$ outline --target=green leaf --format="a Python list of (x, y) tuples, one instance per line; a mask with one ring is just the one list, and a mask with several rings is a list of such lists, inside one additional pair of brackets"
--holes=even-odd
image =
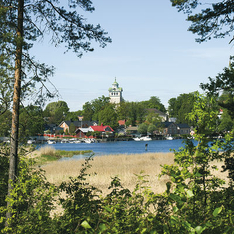
[(197, 234), (201, 234), (206, 228), (206, 227), (197, 226), (195, 229), (195, 230)]
[(108, 207), (107, 206), (103, 208), (108, 212), (111, 213), (113, 211)]
[(213, 213), (213, 216), (216, 217), (222, 210), (222, 206), (217, 208), (216, 208)]
[(173, 212), (175, 213), (179, 210), (177, 206), (173, 207)]
[(177, 222), (179, 219), (177, 216), (173, 215), (171, 216), (171, 220), (172, 220)]
[(99, 226), (99, 228), (101, 231), (105, 231), (107, 228), (105, 224), (103, 223), (102, 222)]
[(191, 190), (187, 190), (187, 197), (190, 198), (194, 196), (193, 191)]
[(171, 193), (169, 196), (171, 199), (177, 202), (180, 202), (181, 200), (180, 196), (179, 196), (175, 194)]
[(87, 221), (86, 220), (82, 222), (81, 225), (83, 227), (86, 229), (91, 229), (91, 227)]

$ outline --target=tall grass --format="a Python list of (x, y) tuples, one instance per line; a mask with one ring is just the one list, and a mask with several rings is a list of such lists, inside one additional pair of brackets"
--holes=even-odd
[[(165, 191), (165, 185), (169, 178), (164, 177), (159, 180), (158, 175), (161, 171), (161, 165), (166, 164), (172, 164), (174, 159), (173, 153), (145, 153), (147, 154), (118, 155), (96, 156), (91, 163), (92, 167), (87, 172), (91, 174), (87, 178), (87, 182), (101, 190), (104, 194), (108, 193), (108, 188), (112, 179), (110, 178), (117, 176), (120, 178), (123, 186), (131, 190), (133, 190), (136, 184), (137, 176), (141, 173), (148, 175), (148, 184), (154, 192), (159, 193)], [(79, 160), (59, 161), (43, 166), (43, 168), (46, 172), (46, 176), (49, 181), (56, 184), (59, 184), (63, 181), (67, 181), (70, 176), (75, 177), (78, 175), (84, 160)]]
[(46, 146), (39, 148), (37, 151), (38, 155), (54, 155), (56, 152), (55, 148), (51, 146)]
[[(135, 188), (137, 177), (141, 172), (145, 175), (149, 175), (147, 177), (148, 181), (147, 185), (151, 187), (152, 191), (156, 193), (160, 193), (164, 192), (166, 188), (166, 184), (169, 180), (169, 178), (165, 176), (159, 179), (158, 176), (161, 171), (161, 165), (168, 164), (168, 165), (173, 164), (174, 160), (174, 153), (146, 153), (144, 154), (133, 154), (129, 155), (125, 154), (119, 155), (97, 156), (91, 162), (92, 167), (88, 169), (88, 173), (91, 175), (87, 177), (87, 182), (96, 187), (102, 191), (105, 196), (109, 192), (108, 188), (113, 177), (118, 176), (121, 180), (122, 185), (126, 188), (132, 190)], [(74, 177), (78, 176), (83, 163), (84, 163), (84, 159), (76, 160), (72, 160), (65, 161), (57, 161), (43, 166), (43, 168), (46, 172), (46, 176), (49, 181), (56, 184), (60, 184), (63, 181), (69, 180), (69, 177)], [(215, 164), (219, 170), (214, 170), (213, 173), (218, 177), (225, 180), (227, 179), (227, 173), (220, 173), (223, 162), (217, 162), (213, 164)]]

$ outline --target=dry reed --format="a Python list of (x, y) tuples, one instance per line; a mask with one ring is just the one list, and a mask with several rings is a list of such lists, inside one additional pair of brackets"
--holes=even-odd
[[(159, 180), (158, 177), (161, 171), (161, 165), (166, 164), (172, 164), (174, 159), (173, 153), (148, 153), (144, 154), (120, 155), (96, 156), (91, 163), (92, 167), (88, 169), (88, 173), (91, 175), (87, 177), (87, 182), (101, 190), (102, 190), (103, 194), (107, 194), (111, 181), (113, 177), (118, 176), (121, 180), (123, 187), (133, 190), (136, 184), (137, 177), (141, 172), (145, 175), (147, 175), (146, 179), (149, 181), (146, 185), (150, 186), (153, 191), (159, 193), (165, 191), (165, 185), (168, 178), (164, 177)], [(46, 176), (49, 181), (56, 184), (69, 180), (69, 176), (74, 177), (78, 175), (84, 161), (85, 160), (77, 160), (59, 161), (43, 166), (43, 168), (46, 172)]]
[(54, 147), (50, 146), (46, 146), (39, 148), (37, 151), (38, 155), (54, 155), (56, 153), (56, 149)]
[[(113, 177), (117, 176), (121, 179), (121, 183), (124, 188), (128, 188), (132, 191), (135, 187), (137, 179), (137, 175), (139, 175), (143, 171), (143, 175), (147, 175), (146, 179), (148, 180), (147, 185), (151, 188), (153, 192), (157, 193), (161, 193), (165, 191), (166, 187), (166, 183), (170, 179), (166, 176), (164, 176), (159, 179), (158, 176), (161, 171), (161, 165), (168, 164), (168, 165), (173, 164), (174, 160), (174, 153), (144, 153), (146, 154), (116, 155), (100, 156), (96, 156), (91, 163), (92, 167), (88, 169), (88, 173), (91, 175), (87, 177), (87, 182), (101, 190), (104, 196), (110, 192), (108, 189), (109, 186)], [(68, 181), (70, 177), (74, 177), (78, 176), (84, 162), (84, 158), (79, 160), (57, 161), (43, 166), (44, 171), (45, 170), (48, 181), (55, 184), (59, 184), (63, 181)], [(221, 173), (221, 166), (224, 164), (221, 162), (211, 163), (218, 166), (219, 170), (214, 170), (213, 173), (216, 176), (222, 179), (227, 180), (227, 173)]]

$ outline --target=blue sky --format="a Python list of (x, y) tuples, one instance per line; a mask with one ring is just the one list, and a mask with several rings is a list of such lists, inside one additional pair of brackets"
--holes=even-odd
[(32, 50), (37, 59), (50, 65), (55, 66), (56, 70), (55, 74), (51, 81), (60, 92), (60, 98), (51, 101), (63, 100), (67, 103), (71, 111), (81, 110), (84, 103), (90, 101), (103, 95), (108, 97), (108, 88), (111, 87), (116, 76), (119, 86), (123, 88), (123, 96), (126, 101), (138, 101), (149, 100), (151, 96), (158, 96), (162, 102), (167, 108), (169, 99), (176, 97), (183, 93), (189, 93), (197, 90), (201, 92), (199, 86), (201, 82), (208, 82), (208, 77), (215, 77), (229, 62), (229, 57), (233, 52), (233, 46), (228, 44), (230, 38), (220, 39), (216, 39), (200, 44), (195, 42), (196, 35), (187, 31), (189, 24), (186, 20), (186, 15), (177, 12), (176, 8), (173, 8), (169, 0), (147, 0), (143, 1), (137, 0), (92, 0), (96, 10), (92, 13), (85, 13), (81, 11), (80, 14), (85, 14), (87, 21), (95, 24), (100, 23), (102, 27), (107, 31), (113, 42), (103, 49), (95, 45), (95, 51), (91, 53), (85, 53), (81, 59), (71, 52), (64, 54), (64, 47), (56, 48), (45, 42), (40, 43)]

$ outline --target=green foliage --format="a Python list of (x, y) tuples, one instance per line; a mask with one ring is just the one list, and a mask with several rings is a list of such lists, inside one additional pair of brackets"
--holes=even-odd
[(84, 120), (91, 120), (95, 121), (98, 120), (99, 114), (99, 112), (105, 109), (105, 107), (110, 105), (109, 98), (109, 97), (102, 96), (95, 99), (90, 102), (86, 102), (83, 106), (83, 112)]
[(164, 106), (161, 102), (159, 98), (155, 96), (153, 96), (147, 101), (143, 101), (141, 102), (143, 106), (147, 109), (151, 109), (154, 108), (160, 111), (165, 113), (166, 112), (166, 108)]
[(0, 136), (3, 137), (8, 137), (10, 135), (11, 123), (11, 117), (12, 113), (8, 110), (7, 109), (4, 113), (0, 114)]
[[(212, 146), (209, 146), (207, 139), (204, 135), (196, 135), (196, 140), (199, 142), (196, 146), (191, 140), (187, 140), (185, 148), (175, 153), (175, 164), (171, 166), (163, 165), (162, 175), (169, 175), (172, 183), (168, 183), (166, 194), (168, 197), (168, 201), (172, 211), (170, 218), (170, 222), (171, 228), (175, 229), (181, 233), (228, 233), (234, 231), (233, 228), (229, 228), (231, 220), (229, 220), (232, 214), (233, 200), (233, 190), (230, 186), (227, 190), (224, 186), (224, 182), (212, 174), (212, 170), (217, 168), (211, 164), (217, 160), (220, 160), (224, 158), (221, 152), (225, 147), (226, 144), (219, 140), (215, 141)], [(229, 202), (227, 197), (231, 197), (232, 202)]]
[(118, 122), (116, 110), (115, 111), (114, 105), (110, 104), (108, 105), (104, 108), (104, 109), (99, 112), (98, 117), (99, 123), (103, 123), (103, 125), (107, 125), (111, 126), (114, 130), (115, 129), (118, 127)]
[(55, 114), (57, 110), (61, 110), (63, 112), (67, 113), (69, 110), (67, 103), (63, 101), (59, 101), (55, 102), (52, 102), (47, 105), (45, 109), (45, 112), (49, 112), (48, 113), (53, 115)]
[[(204, 84), (204, 83), (201, 84), (201, 88), (206, 91), (207, 91), (209, 96), (213, 96), (217, 97), (218, 103), (221, 107), (223, 110), (223, 108), (227, 110), (228, 114), (230, 115), (233, 120), (234, 116), (234, 95), (233, 97), (234, 87), (233, 79), (234, 75), (234, 57), (232, 56), (231, 55), (230, 60), (229, 67), (224, 67), (223, 72), (218, 74), (215, 78), (210, 78), (209, 76), (209, 83)], [(221, 97), (220, 95), (221, 92)]]
[(149, 124), (153, 124), (153, 125), (163, 122), (161, 116), (160, 118), (159, 114), (150, 112), (146, 115), (146, 122)]
[(138, 132), (142, 134), (147, 134), (148, 126), (146, 123), (143, 123), (139, 125), (138, 128)]
[(63, 101), (59, 101), (57, 102), (53, 102), (48, 104), (45, 109), (43, 115), (48, 119), (48, 123), (53, 123), (60, 124), (65, 118), (69, 110), (67, 103)]
[[(19, 174), (16, 181), (13, 189), (11, 192), (11, 196), (7, 197), (6, 201), (10, 201), (10, 205), (7, 209), (6, 206), (1, 206), (0, 211), (1, 217), (0, 221), (1, 233), (54, 233), (54, 229), (52, 219), (50, 213), (54, 206), (53, 203), (56, 191), (54, 186), (46, 181), (43, 171), (39, 169), (35, 169), (23, 160), (20, 160), (19, 169)], [(12, 214), (12, 218), (7, 221), (8, 226), (4, 227), (5, 219), (5, 215), (8, 210), (10, 210)]]
[(6, 206), (6, 202), (5, 201), (7, 193), (7, 189), (8, 173), (9, 158), (7, 157), (9, 154), (9, 147), (6, 145), (0, 144), (1, 151), (0, 156), (0, 207)]
[(202, 134), (210, 135), (214, 133), (216, 131), (218, 119), (219, 109), (215, 98), (214, 97), (204, 96), (200, 95), (197, 91), (194, 96), (194, 100), (193, 107), (192, 111), (187, 115), (187, 118), (194, 123), (195, 123), (197, 133)]
[(95, 132), (87, 132), (92, 134), (91, 135), (98, 138), (101, 137), (102, 133), (98, 131), (93, 131)]
[[(184, 13), (188, 14), (187, 20), (191, 22), (191, 25), (188, 30), (198, 35), (200, 38), (196, 39), (197, 42), (201, 42), (209, 40), (213, 37), (214, 38), (223, 38), (230, 35), (233, 31), (233, 20), (232, 16), (233, 14), (232, 1), (227, 0), (221, 1), (212, 2), (212, 4), (201, 4), (204, 3), (200, 0), (171, 0), (173, 6), (177, 7), (179, 11), (184, 11)], [(193, 10), (195, 12), (193, 15)]]
[(65, 120), (72, 121), (78, 121), (78, 119), (79, 121), (78, 116), (82, 116), (82, 111), (80, 110), (72, 112), (67, 112), (65, 115)]
[(22, 107), (20, 111), (19, 122), (19, 129), (20, 139), (22, 142), (28, 139), (28, 137), (33, 136), (37, 136), (38, 134), (42, 134), (44, 129), (44, 123), (45, 123), (43, 118), (42, 109), (39, 107), (30, 105), (26, 107)]
[(69, 133), (72, 135), (74, 135), (76, 130), (76, 125), (75, 127), (74, 123), (71, 123), (69, 129)]
[(159, 122), (162, 120), (155, 114), (149, 114), (147, 110), (153, 108), (155, 108), (165, 113), (166, 109), (161, 102), (158, 97), (151, 97), (149, 101), (135, 102), (130, 102), (124, 101), (120, 103), (120, 105), (115, 106), (109, 102), (109, 97), (102, 96), (95, 99), (89, 102), (86, 102), (83, 106), (83, 110), (78, 111), (74, 112), (68, 112), (68, 106), (66, 110), (61, 107), (57, 108), (59, 103), (66, 103), (61, 101), (49, 103), (44, 111), (44, 117), (47, 117), (49, 123), (55, 123), (59, 124), (63, 120), (77, 120), (79, 115), (83, 115), (84, 120), (88, 120), (99, 121), (99, 122), (110, 126), (114, 129), (118, 127), (118, 120), (126, 120), (127, 125), (137, 125), (144, 122), (146, 120), (151, 123)]
[(195, 93), (190, 93), (188, 94), (181, 94), (176, 98), (172, 98), (168, 101), (169, 105), (168, 110), (170, 118), (171, 117), (175, 117), (177, 123), (186, 123), (189, 125), (194, 125), (194, 123), (186, 118), (186, 115), (191, 112), (194, 104), (194, 97)]
[(147, 132), (151, 133), (152, 135), (153, 133), (157, 128), (154, 124), (149, 124), (148, 129), (147, 127)]
[(98, 196), (94, 195), (97, 189), (87, 183), (86, 184), (87, 169), (90, 168), (90, 159), (92, 158), (87, 158), (84, 163), (79, 176), (76, 178), (70, 178), (70, 182), (66, 183), (62, 183), (59, 188), (61, 192), (66, 192), (66, 198), (61, 197), (59, 199), (64, 210), (62, 215), (57, 217), (57, 221), (58, 227), (57, 226), (58, 233), (64, 234), (65, 233), (85, 233), (85, 229), (89, 229), (92, 227), (94, 230), (90, 233), (95, 233), (96, 228), (98, 228), (99, 213), (101, 210), (101, 202)]
[(219, 118), (218, 127), (217, 131), (221, 133), (227, 132), (232, 130), (234, 126), (234, 121), (228, 113), (229, 112), (225, 109), (222, 109), (223, 113), (219, 115)]
[[(231, 137), (227, 135), (225, 140), (211, 140), (206, 137), (213, 132), (218, 114), (215, 103), (215, 99), (208, 98), (197, 94), (193, 110), (189, 115), (189, 119), (196, 120), (197, 125), (195, 138), (197, 144), (190, 140), (186, 141), (185, 147), (176, 152), (175, 150), (175, 164), (171, 166), (163, 165), (162, 175), (166, 175), (170, 176), (171, 181), (168, 185), (166, 193), (168, 197), (172, 212), (170, 219), (170, 225), (181, 232), (198, 233), (233, 233), (233, 228), (229, 228), (231, 222), (230, 218), (233, 212), (233, 189), (231, 185), (227, 190), (224, 186), (224, 182), (212, 174), (212, 170), (217, 169), (216, 166), (212, 166), (213, 162), (226, 159), (231, 156), (232, 146)], [(230, 195), (232, 202), (227, 201)]]

